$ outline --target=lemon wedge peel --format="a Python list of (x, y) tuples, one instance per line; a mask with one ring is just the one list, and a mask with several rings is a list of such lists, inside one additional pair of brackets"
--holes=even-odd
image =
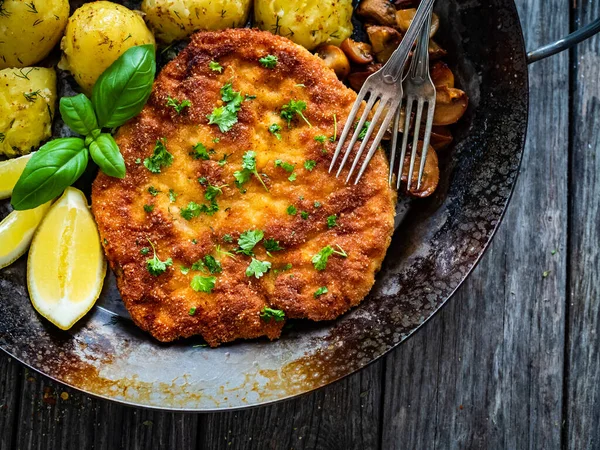
[(52, 202), (48, 202), (34, 209), (22, 211), (13, 211), (4, 218), (0, 223), (0, 269), (7, 267), (23, 255), (25, 254), (33, 238), (35, 232), (50, 207)]
[(106, 264), (97, 228), (84, 195), (81, 191), (70, 186), (54, 204), (34, 235), (28, 258), (27, 280), (30, 297), (34, 308), (44, 317), (61, 329), (68, 330), (91, 309), (100, 295), (106, 273)]
[(24, 170), (27, 163), (33, 154), (33, 153), (16, 158), (0, 161), (0, 199), (4, 199), (9, 198), (12, 194), (13, 188)]

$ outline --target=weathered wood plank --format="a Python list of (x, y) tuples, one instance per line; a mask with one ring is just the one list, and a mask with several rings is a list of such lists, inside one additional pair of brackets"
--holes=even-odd
[[(472, 448), (551, 449), (560, 447), (564, 343), (564, 321), (566, 290), (566, 267), (568, 108), (568, 55), (562, 54), (531, 67), (531, 117), (527, 144), (521, 174), (510, 207), (491, 248), (479, 266), (449, 305), (410, 341), (388, 357), (383, 396), (384, 402), (383, 449), (403, 448), (454, 449)], [(528, 46), (532, 48), (565, 35), (569, 26), (569, 3), (559, 0), (518, 0)]]
[(286, 402), (242, 411), (201, 416), (201, 429), (205, 431), (199, 438), (198, 448), (214, 450), (223, 449), (255, 449), (260, 450), (275, 449), (298, 450), (304, 449), (351, 450), (375, 449), (379, 447), (380, 411), (382, 364), (381, 360), (354, 375), (314, 393)]
[(10, 449), (15, 438), (15, 424), (18, 406), (19, 383), (22, 373), (22, 369), (19, 363), (6, 355), (4, 352), (0, 352), (0, 450)]
[[(569, 281), (568, 326), (566, 411), (565, 416), (565, 445), (571, 449), (596, 449), (600, 447), (600, 287), (598, 280), (600, 269), (600, 207), (599, 203), (600, 189), (600, 100), (600, 37), (596, 37), (582, 44), (574, 51), (573, 78), (575, 82), (572, 100), (572, 134), (570, 192), (571, 200), (569, 262)], [(600, 2), (589, 0), (579, 0), (575, 12), (575, 24), (577, 28), (600, 17)]]

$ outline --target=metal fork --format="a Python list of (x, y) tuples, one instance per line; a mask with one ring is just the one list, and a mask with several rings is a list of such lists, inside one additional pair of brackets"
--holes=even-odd
[[(417, 109), (415, 119), (415, 128), (413, 132), (413, 141), (409, 169), (407, 177), (407, 190), (410, 190), (418, 148), (419, 135), (424, 107), (427, 106), (427, 114), (417, 182), (417, 190), (421, 188), (422, 177), (428, 151), (435, 109), (436, 95), (436, 90), (429, 73), (429, 32), (431, 25), (431, 13), (430, 13), (418, 39), (409, 70), (403, 82), (403, 88), (406, 100), (405, 122), (403, 132), (403, 138), (397, 178), (397, 189), (400, 188), (411, 121), (411, 116), (414, 103), (417, 102)], [(398, 133), (401, 110), (399, 107), (394, 120), (390, 162), (389, 183), (392, 184), (398, 139)]]
[(433, 8), (434, 0), (422, 0), (411, 24), (398, 48), (394, 52), (386, 64), (378, 71), (368, 77), (360, 91), (346, 122), (330, 166), (329, 173), (333, 170), (339, 156), (364, 99), (368, 96), (368, 101), (350, 141), (336, 175), (339, 177), (358, 139), (364, 125), (375, 104), (379, 99), (379, 104), (375, 111), (346, 179), (346, 184), (350, 179), (383, 113), (386, 112), (375, 138), (372, 143), (355, 180), (355, 185), (359, 182), (396, 112), (400, 107), (403, 96), (402, 82), (401, 78), (410, 52), (414, 44)]

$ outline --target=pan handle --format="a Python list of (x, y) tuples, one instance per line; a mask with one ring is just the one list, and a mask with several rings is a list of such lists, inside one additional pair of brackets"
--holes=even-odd
[(600, 32), (600, 19), (597, 20), (585, 26), (562, 39), (542, 47), (527, 54), (527, 63), (530, 64), (563, 51), (579, 43)]

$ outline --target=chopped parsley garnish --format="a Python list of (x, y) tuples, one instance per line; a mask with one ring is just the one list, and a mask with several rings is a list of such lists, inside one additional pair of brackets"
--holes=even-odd
[(262, 230), (248, 230), (240, 234), (238, 241), (239, 248), (235, 251), (249, 256), (253, 255), (253, 248), (263, 239), (264, 235)]
[(151, 186), (148, 188), (148, 192), (153, 196), (157, 196), (161, 191), (160, 191), (153, 186)]
[(197, 143), (193, 148), (194, 151), (190, 153), (194, 158), (195, 159), (209, 160), (210, 158), (208, 151), (208, 149), (201, 143)]
[(314, 140), (320, 143), (324, 144), (326, 140), (326, 136), (322, 135), (318, 135), (314, 137)]
[(248, 278), (253, 276), (258, 279), (268, 272), (271, 267), (271, 263), (267, 261), (262, 261), (252, 258), (251, 262), (247, 268), (245, 273)]
[(297, 208), (293, 205), (289, 205), (286, 211), (288, 215), (296, 215), (297, 213)]
[(330, 142), (335, 142), (337, 139), (337, 120), (335, 112), (333, 115), (334, 123), (334, 135), (329, 138)]
[(213, 138), (212, 141), (214, 143), (218, 143), (220, 142), (220, 138), (216, 137), (217, 138)]
[(309, 216), (309, 213), (305, 211), (302, 211), (300, 214), (302, 219), (307, 220)]
[(198, 178), (198, 181), (201, 185), (206, 186), (208, 183), (208, 179), (205, 177), (202, 177)]
[(187, 275), (189, 272), (190, 270), (191, 269), (185, 266), (180, 266), (180, 272), (185, 275)]
[(153, 152), (152, 156), (144, 160), (144, 165), (150, 172), (155, 173), (160, 173), (162, 167), (168, 167), (172, 164), (173, 160), (173, 155), (167, 151), (165, 138), (160, 138), (162, 139), (157, 140)]
[(223, 68), (219, 63), (215, 61), (211, 61), (210, 63), (209, 61), (209, 66), (210, 70), (220, 73), (222, 73), (223, 69)]
[(277, 124), (273, 123), (275, 124), (270, 125), (268, 129), (268, 131), (272, 134), (279, 140), (283, 139), (282, 138), (280, 133), (279, 133), (281, 130), (281, 126)]
[(212, 255), (208, 255), (204, 257), (203, 261), (206, 267), (209, 271), (212, 274), (221, 273), (222, 271), (222, 266), (220, 262), (215, 259)]
[(296, 180), (297, 176), (297, 175), (295, 172), (291, 174), (288, 178), (289, 181), (292, 182)]
[(229, 234), (225, 234), (222, 238), (223, 241), (227, 243), (232, 243), (233, 241), (233, 239), (231, 235)]
[(181, 208), (180, 211), (180, 215), (185, 219), (189, 221), (190, 220), (194, 218), (199, 216), (202, 211), (201, 210), (201, 205), (198, 204), (193, 201), (190, 201), (187, 206), (186, 208)]
[(172, 189), (170, 189), (169, 192), (169, 196), (170, 202), (174, 203), (176, 201), (178, 194)]
[(221, 88), (220, 92), (225, 105), (220, 107), (215, 108), (211, 114), (207, 115), (210, 124), (215, 124), (219, 126), (220, 131), (224, 133), (229, 131), (238, 120), (238, 112), (241, 107), (243, 100), (241, 93), (233, 90), (231, 82)]
[(277, 56), (271, 55), (270, 54), (265, 57), (259, 59), (260, 64), (264, 66), (265, 68), (272, 69), (277, 65), (278, 61), (278, 60)]
[(333, 228), (337, 226), (337, 215), (331, 215), (327, 217), (327, 223), (329, 229)]
[(154, 209), (154, 205), (146, 204), (143, 207), (144, 211), (148, 213), (152, 212)]
[(272, 271), (276, 274), (280, 272), (283, 272), (292, 269), (292, 264), (290, 263), (288, 263), (284, 265), (277, 269), (275, 269)]
[[(360, 140), (364, 140), (364, 139), (366, 136), (368, 129), (371, 124), (371, 122), (366, 120), (358, 136), (359, 141)], [(355, 125), (355, 129), (358, 125), (358, 121)]]
[(190, 101), (191, 100), (185, 99), (181, 101), (180, 101), (169, 96), (167, 99), (166, 107), (173, 107), (179, 116), (186, 107), (190, 107), (192, 105)]
[(227, 158), (231, 155), (225, 154), (223, 154), (223, 158), (222, 159), (218, 161), (219, 166), (223, 167), (227, 162)]
[(313, 293), (314, 298), (316, 298), (324, 294), (328, 293), (328, 288), (324, 286), (319, 288)]
[(23, 93), (24, 96), (28, 102), (35, 102), (39, 95), (41, 91), (40, 90), (36, 90), (38, 91), (35, 91), (27, 93)]
[(159, 276), (167, 270), (167, 267), (172, 265), (172, 259), (170, 258), (164, 261), (161, 261), (156, 254), (156, 250), (154, 246), (150, 240), (148, 241), (152, 247), (154, 254), (154, 258), (146, 260), (146, 266), (149, 273), (154, 276)]
[(217, 196), (223, 193), (222, 188), (227, 186), (228, 185), (218, 186), (214, 186), (210, 184), (206, 187), (205, 196), (206, 200), (210, 201), (214, 200)]
[(310, 129), (312, 126), (306, 118), (303, 113), (306, 109), (306, 104), (304, 101), (290, 100), (290, 102), (282, 107), (280, 115), (283, 119), (287, 121), (289, 127), (291, 127), (291, 122), (296, 114), (300, 116), (309, 126)]
[(135, 163), (136, 164), (138, 165), (141, 164), (141, 158), (136, 158)]
[(268, 322), (272, 319), (273, 319), (277, 322), (279, 322), (285, 320), (285, 315), (284, 311), (267, 307), (265, 307), (261, 310), (260, 314), (260, 318), (265, 321)]
[(234, 177), (236, 181), (236, 185), (239, 187), (245, 183), (251, 178), (252, 174), (256, 176), (263, 186), (267, 192), (269, 191), (258, 172), (256, 166), (256, 153), (253, 151), (248, 151), (243, 154), (242, 160), (242, 170), (234, 172)]
[(149, 253), (150, 249), (151, 248), (146, 247), (142, 247), (144, 248), (140, 249), (140, 253), (143, 255), (147, 255)]
[(314, 205), (315, 208), (320, 208), (322, 205), (319, 201), (315, 201), (313, 205)]
[(280, 167), (284, 170), (289, 173), (293, 172), (296, 166), (292, 164), (284, 161), (280, 159), (276, 159), (278, 160), (275, 160), (274, 165), (276, 167)]
[(192, 307), (188, 312), (188, 313), (190, 316), (194, 316), (196, 312), (196, 307)]
[(208, 276), (208, 277), (197, 275), (191, 281), (190, 285), (194, 291), (198, 292), (211, 293), (215, 286), (216, 281), (216, 277), (212, 276)]
[(313, 160), (308, 160), (304, 162), (304, 166), (306, 170), (311, 171), (314, 169), (317, 163)]
[(339, 250), (336, 250), (332, 247), (328, 245), (315, 254), (311, 260), (316, 270), (320, 271), (325, 270), (329, 257), (334, 254), (338, 255), (342, 257), (346, 258), (347, 256), (346, 252), (338, 245)]
[(191, 269), (191, 270), (196, 271), (205, 271), (205, 265), (202, 259), (200, 259), (192, 264)]
[(268, 238), (270, 239), (265, 239), (264, 244), (265, 249), (269, 252), (274, 251), (279, 251), (284, 249), (280, 246), (278, 241), (272, 238)]

